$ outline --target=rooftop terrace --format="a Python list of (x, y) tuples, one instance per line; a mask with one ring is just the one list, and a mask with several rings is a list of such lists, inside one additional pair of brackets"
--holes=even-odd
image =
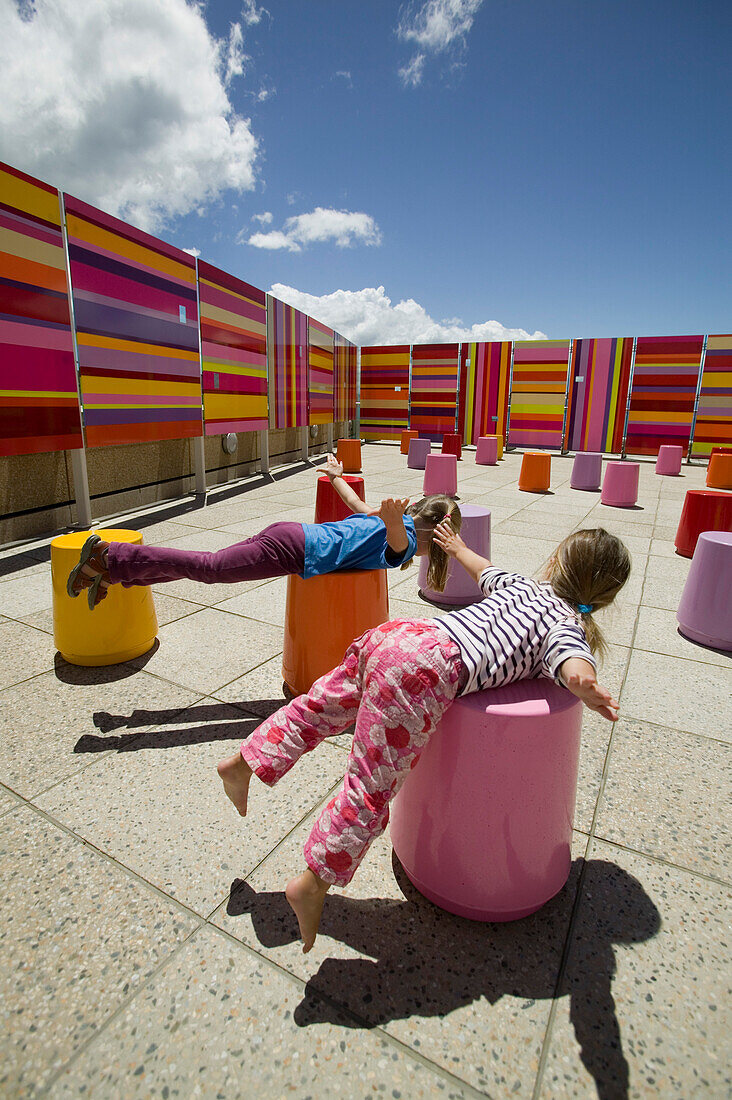
[[(585, 711), (572, 871), (564, 890), (533, 917), (510, 924), (481, 924), (448, 915), (419, 896), (393, 859), (388, 833), (375, 844), (350, 888), (328, 895), (319, 941), (305, 957), (281, 889), (302, 863), (301, 848), (310, 823), (342, 776), (349, 737), (321, 746), (271, 791), (253, 783), (249, 817), (240, 821), (224, 795), (214, 765), (280, 704), (285, 580), (214, 587), (179, 581), (155, 590), (160, 646), (129, 664), (95, 669), (70, 666), (55, 653), (47, 538), (0, 554), (0, 867), (3, 875), (0, 1086), (3, 1096), (202, 1097), (504, 1097), (720, 1097), (729, 1094), (729, 1023), (724, 1020), (729, 971), (727, 807), (730, 739), (729, 658), (681, 638), (674, 617), (690, 562), (674, 553), (673, 541), (685, 490), (704, 486), (704, 468), (683, 465), (681, 478), (655, 476), (652, 462), (642, 462), (638, 508), (604, 508), (595, 494), (570, 490), (571, 457), (552, 457), (552, 496), (518, 492), (519, 454), (507, 454), (498, 467), (479, 467), (465, 451), (459, 474), (461, 501), (486, 505), (492, 512), (495, 563), (532, 573), (573, 527), (602, 525), (625, 539), (634, 561), (632, 578), (603, 624), (612, 645), (602, 680), (621, 698), (621, 719), (615, 726)], [(115, 519), (115, 524), (141, 529), (147, 543), (215, 551), (277, 519), (313, 520), (315, 463), (281, 469), (187, 501)], [(407, 470), (397, 445), (364, 446), (367, 498), (421, 492), (421, 472)], [(391, 617), (440, 614), (418, 598), (415, 570), (390, 573)]]

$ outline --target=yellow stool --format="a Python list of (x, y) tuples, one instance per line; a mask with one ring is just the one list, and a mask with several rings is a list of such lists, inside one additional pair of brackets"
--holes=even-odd
[[(83, 531), (59, 536), (51, 542), (54, 634), (55, 645), (65, 660), (71, 664), (86, 666), (103, 666), (127, 661), (148, 651), (156, 640), (158, 627), (151, 589), (147, 586), (125, 588), (118, 584), (110, 586), (106, 598), (90, 612), (85, 588), (77, 598), (69, 598), (66, 589), (68, 575), (79, 559), (82, 546), (91, 532)], [(140, 532), (120, 529), (98, 529), (96, 533), (105, 541), (126, 542), (141, 544), (143, 540)]]

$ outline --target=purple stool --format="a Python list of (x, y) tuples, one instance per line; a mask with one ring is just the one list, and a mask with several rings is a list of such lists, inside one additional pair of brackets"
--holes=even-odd
[(655, 474), (676, 476), (680, 475), (683, 452), (682, 446), (678, 445), (663, 445), (659, 448), (655, 470)]
[(575, 455), (570, 481), (570, 487), (578, 490), (597, 491), (600, 487), (602, 475), (602, 454), (594, 452), (580, 452)]
[(430, 455), (426, 457), (423, 489), (424, 495), (437, 494), (445, 494), (449, 496), (455, 496), (457, 492), (457, 456), (442, 454), (436, 455)]
[(732, 591), (732, 533), (720, 531), (706, 531), (699, 535), (677, 614), (680, 632), (694, 641), (725, 651), (732, 651), (732, 602), (729, 595)]
[(391, 806), (391, 836), (394, 850), (411, 882), (428, 900), (457, 915), (483, 921), (517, 920), (536, 911), (563, 887), (570, 871), (572, 830), (579, 762), (582, 704), (565, 689), (542, 677), (460, 697), (449, 707)]
[(637, 503), (640, 463), (612, 461), (607, 464), (602, 487), (601, 504), (619, 507), (632, 507)]
[(498, 438), (495, 436), (482, 436), (478, 438), (477, 444), (475, 460), (477, 464), (496, 465), (498, 461)]
[[(449, 564), (448, 575), (445, 590), (441, 593), (427, 587), (428, 557), (421, 557), (418, 583), (421, 596), (430, 602), (452, 606), (463, 607), (483, 599), (484, 595), (465, 569), (453, 559)], [(461, 506), (462, 521), (461, 536), (469, 548), (490, 559), (491, 535), (491, 513), (487, 508), (466, 504)]]
[(415, 469), (425, 469), (426, 460), (431, 451), (431, 441), (428, 439), (417, 438), (411, 440), (409, 444), (407, 467)]

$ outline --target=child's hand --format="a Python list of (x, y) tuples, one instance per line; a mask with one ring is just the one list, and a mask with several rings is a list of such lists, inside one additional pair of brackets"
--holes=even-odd
[(369, 514), (373, 515), (377, 515), (383, 520), (387, 527), (402, 522), (404, 513), (409, 505), (409, 498), (387, 498), (381, 501), (380, 507), (369, 510)]
[(460, 549), (466, 548), (466, 545), (459, 534), (454, 530), (449, 518), (445, 517), (434, 529), (434, 540), (445, 552), (450, 557), (454, 558)]
[(336, 477), (342, 476), (343, 472), (343, 466), (336, 458), (333, 454), (328, 454), (325, 467), (318, 468), (316, 472), (319, 473), (326, 474), (331, 480)]
[(560, 677), (568, 689), (590, 709), (596, 711), (612, 722), (618, 721), (619, 704), (611, 695), (609, 691), (598, 684), (594, 669), (590, 663), (580, 658), (569, 658), (560, 665)]

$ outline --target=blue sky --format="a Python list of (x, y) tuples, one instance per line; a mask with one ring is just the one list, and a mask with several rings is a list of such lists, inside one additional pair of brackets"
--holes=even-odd
[(594, 0), (581, 2), (500, 0), (431, 0), (403, 6), (383, 0), (212, 0), (200, 8), (181, 0), (39, 0), (32, 5), (0, 0), (0, 157), (146, 228), (261, 287), (279, 293), (361, 343), (536, 335), (562, 337), (727, 332), (732, 328), (730, 258), (732, 5), (723, 0)]

